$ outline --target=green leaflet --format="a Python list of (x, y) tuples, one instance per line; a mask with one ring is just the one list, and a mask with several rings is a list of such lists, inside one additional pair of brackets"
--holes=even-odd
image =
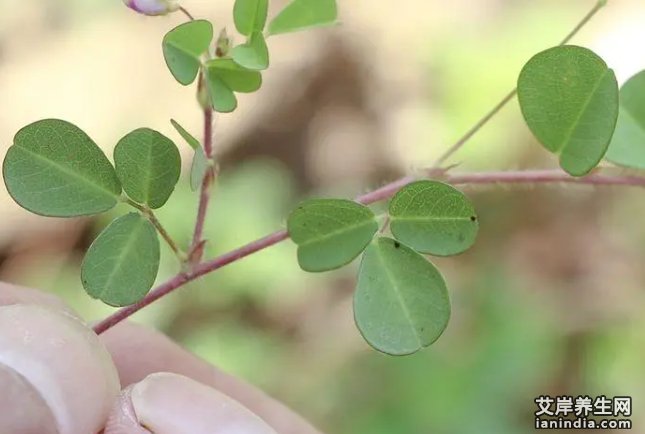
[(372, 242), (365, 252), (360, 268), (356, 292), (354, 298), (354, 311), (356, 324), (367, 342), (377, 350), (392, 355), (405, 355), (414, 353), (436, 341), (446, 328), (451, 314), (450, 300), (444, 279), (434, 265), (418, 253), (398, 241), (389, 238), (379, 237)]
[(121, 193), (121, 185), (110, 162), (95, 142), (80, 129), (72, 124), (62, 120), (48, 119), (35, 122), (25, 127), (18, 132), (4, 159), (3, 172), (5, 183), (10, 194), (18, 204), (30, 211), (44, 216), (67, 217), (97, 214), (109, 210), (115, 206)]
[(119, 307), (130, 305), (140, 301), (148, 292), (154, 283), (159, 268), (160, 252), (159, 241), (154, 226), (146, 219), (137, 213), (130, 213), (115, 220), (98, 236), (89, 249), (83, 261), (81, 275), (83, 286), (89, 295), (112, 306)]
[(179, 178), (181, 170), (180, 154), (175, 144), (168, 138), (156, 131), (145, 128), (131, 132), (120, 140), (114, 151), (114, 158), (116, 166), (116, 171), (125, 191), (131, 199), (138, 203), (147, 205), (154, 210), (164, 205), (172, 193)]
[(226, 113), (234, 111), (237, 106), (237, 99), (234, 92), (239, 92), (248, 93), (257, 91), (262, 86), (262, 78), (261, 73), (247, 69), (239, 65), (232, 59), (221, 58), (210, 60), (206, 65), (206, 80), (213, 109), (219, 112)]
[(268, 35), (274, 35), (292, 32), (302, 30), (308, 28), (330, 25), (336, 22), (338, 14), (336, 0), (293, 0), (290, 4), (285, 7), (270, 23), (268, 27)]
[(195, 150), (191, 167), (191, 172), (190, 179), (191, 189), (195, 191), (199, 190), (202, 184), (204, 177), (209, 166), (208, 160), (205, 155), (202, 149), (199, 148)]
[(606, 156), (607, 160), (622, 166), (637, 169), (645, 169), (645, 70), (630, 78), (620, 90), (620, 109), (615, 133)]
[(593, 169), (604, 156), (614, 131), (618, 114), (618, 88), (615, 76), (602, 59), (588, 49), (575, 46), (559, 46), (542, 52), (533, 57), (524, 67), (518, 79), (518, 96), (523, 115), (529, 127), (538, 140), (549, 150), (559, 155), (561, 167), (573, 176), (583, 176)]
[(215, 111), (222, 113), (228, 113), (232, 112), (236, 109), (238, 104), (237, 99), (233, 91), (215, 74), (207, 74), (207, 85), (212, 106)]
[(180, 25), (169, 32), (165, 36), (162, 45), (164, 57), (167, 65), (169, 69), (175, 78), (180, 84), (187, 85), (191, 84), (195, 79), (201, 67), (201, 56), (208, 51), (213, 38), (213, 28), (211, 23), (205, 20), (195, 20)]
[(200, 189), (203, 179), (209, 164), (202, 147), (199, 141), (186, 130), (177, 122), (175, 120), (171, 120), (172, 124), (185, 141), (189, 144), (194, 151), (191, 167), (190, 178), (190, 183), (192, 191), (196, 191)]
[(266, 70), (269, 66), (269, 54), (267, 45), (264, 37), (261, 32), (253, 32), (245, 44), (239, 45), (233, 48), (232, 53), (232, 57), (235, 62), (245, 68), (252, 70)]
[(256, 71), (249, 70), (239, 65), (231, 59), (214, 59), (209, 61), (206, 66), (207, 70), (208, 79), (216, 78), (220, 80), (232, 91), (244, 93), (251, 93), (256, 91), (261, 87), (262, 81), (262, 77), (260, 73)]
[(191, 134), (181, 125), (173, 119), (170, 120), (171, 124), (180, 135), (193, 150), (201, 148), (201, 145), (198, 139), (197, 139)]
[(289, 217), (287, 225), (291, 238), (298, 246), (298, 260), (301, 268), (306, 271), (315, 272), (327, 271), (338, 268), (349, 263), (363, 251), (378, 229), (378, 225), (374, 213), (368, 208), (351, 200), (331, 199), (314, 199), (303, 202)]
[(236, 28), (242, 35), (249, 36), (254, 32), (263, 32), (267, 20), (268, 8), (268, 0), (236, 0), (234, 7), (234, 20)]
[(478, 231), (478, 220), (473, 206), (466, 196), (458, 190), (451, 186), (440, 182), (427, 180), (415, 182), (403, 188), (394, 196), (389, 205), (390, 225), (392, 233), (396, 238), (419, 252), (442, 256), (456, 255), (465, 251), (474, 244)]

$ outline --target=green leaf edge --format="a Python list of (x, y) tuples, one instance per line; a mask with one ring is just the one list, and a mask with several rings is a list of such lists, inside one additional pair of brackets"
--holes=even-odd
[[(268, 0), (263, 3), (267, 5), (267, 9), (264, 13), (264, 21), (261, 26), (257, 25), (256, 24), (255, 18), (257, 18), (257, 12), (254, 18), (253, 24), (251, 27), (251, 33), (246, 33), (240, 28), (242, 27), (238, 21), (238, 10), (240, 2), (236, 0), (233, 9), (234, 23), (237, 31), (241, 34), (248, 37), (254, 32), (262, 32), (266, 26), (266, 23), (268, 19)], [(262, 0), (258, 1), (258, 7), (262, 7)]]
[[(562, 165), (562, 156), (564, 148), (563, 144), (559, 149), (554, 151), (550, 149), (533, 133), (532, 129), (526, 121), (526, 117), (524, 113), (524, 108), (520, 101), (520, 107), (523, 118), (534, 136), (546, 150), (558, 157), (559, 164), (562, 169), (570, 175), (576, 177), (582, 177), (587, 175), (597, 167), (600, 162), (604, 159), (611, 143), (612, 137), (610, 137), (604, 147), (604, 151), (595, 161), (592, 167), (583, 172), (572, 172)], [(518, 87), (515, 89), (519, 89), (519, 82), (523, 74), (525, 69), (531, 61), (538, 56), (550, 51), (570, 47), (583, 49), (593, 54), (607, 66), (603, 79), (609, 74), (613, 75), (613, 80), (617, 83), (616, 75), (613, 69), (608, 66), (604, 59), (592, 50), (588, 48), (576, 45), (559, 45), (539, 52), (530, 58), (523, 66), (518, 78)], [(616, 104), (618, 107), (614, 121), (614, 132), (617, 124), (620, 107), (619, 92), (616, 93)], [(600, 82), (599, 80), (594, 90), (590, 95), (585, 105), (585, 110), (595, 93)], [(569, 133), (570, 136), (575, 129)]]
[(191, 134), (180, 124), (176, 120), (172, 119), (170, 121), (172, 125), (185, 142), (194, 150), (200, 148), (202, 143), (197, 139)]
[[(477, 236), (479, 231), (479, 217), (471, 201), (468, 196), (451, 184), (435, 180), (418, 180), (406, 185), (397, 192), (388, 203), (388, 214), (390, 218), (390, 230), (395, 239), (410, 248), (422, 254), (437, 257), (451, 257), (460, 255), (471, 249), (475, 245)], [(401, 240), (394, 229), (393, 224), (397, 221), (397, 217), (391, 215), (391, 208), (392, 204), (398, 195), (413, 185), (423, 184), (424, 183), (437, 183), (450, 188), (458, 192), (466, 199), (473, 209), (473, 214), (467, 218), (478, 226), (473, 241), (462, 250), (454, 253), (446, 254), (441, 254), (424, 249), (419, 249), (411, 247)], [(466, 218), (461, 219), (466, 221)]]
[[(311, 273), (319, 273), (337, 270), (346, 266), (352, 262), (361, 255), (373, 240), (379, 228), (377, 217), (370, 208), (360, 203), (347, 199), (310, 199), (302, 202), (298, 205), (298, 208), (291, 213), (287, 221), (287, 230), (292, 240), (297, 246), (297, 257), (300, 268), (304, 271)], [(365, 209), (370, 211), (373, 219), (371, 222), (364, 222), (363, 224), (354, 226), (355, 228), (370, 224), (374, 224), (374, 232), (371, 239), (367, 241), (363, 247), (358, 252), (358, 253), (346, 261), (334, 267), (321, 269), (322, 268), (311, 268), (303, 266), (300, 259), (300, 252), (303, 245), (291, 237), (291, 231), (289, 230), (292, 215), (301, 207), (309, 203), (322, 201), (327, 200), (342, 201), (362, 206)], [(308, 245), (308, 242), (303, 244)]]
[[(376, 236), (369, 244), (376, 243), (381, 239), (386, 239), (394, 241), (414, 252), (433, 266), (443, 281), (445, 291), (449, 308), (447, 321), (445, 326), (433, 341), (425, 345), (420, 343), (420, 348), (412, 351), (404, 352), (388, 352), (376, 346), (367, 338), (358, 324), (355, 310), (353, 307), (355, 325), (362, 337), (369, 346), (378, 352), (393, 357), (404, 357), (416, 354), (423, 350), (428, 348), (438, 341), (445, 332), (446, 331), (452, 317), (452, 302), (445, 278), (437, 266), (413, 248), (397, 240), (384, 236)], [(358, 272), (359, 276), (363, 266), (364, 252)], [(355, 291), (353, 301), (355, 300), (357, 291)]]
[(145, 220), (155, 235), (155, 238), (157, 242), (157, 255), (159, 259), (157, 261), (157, 270), (155, 278), (152, 283), (147, 289), (146, 294), (149, 292), (154, 285), (154, 281), (158, 275), (160, 264), (160, 244), (157, 230), (154, 227), (150, 221), (137, 212), (131, 212), (116, 218), (107, 226), (100, 233), (93, 241), (86, 253), (81, 264), (81, 282), (86, 293), (93, 299), (98, 300), (110, 306), (118, 308), (129, 306), (137, 303), (139, 301), (135, 301), (131, 303), (111, 303), (98, 296), (93, 296), (90, 292), (86, 285), (85, 270), (85, 261), (93, 246), (97, 243), (100, 238), (113, 224), (126, 217), (135, 215)]
[[(619, 110), (618, 121), (620, 121), (621, 114), (629, 119), (641, 129), (645, 133), (645, 123), (641, 123), (627, 108), (623, 106), (621, 95), (623, 88), (629, 84), (631, 80), (645, 79), (645, 69), (632, 76), (624, 83), (619, 92)], [(622, 168), (638, 170), (645, 170), (645, 161), (638, 164), (630, 164), (623, 161), (619, 161), (618, 159), (611, 155), (611, 147), (613, 143), (613, 136), (604, 158), (610, 163)], [(617, 130), (619, 125), (617, 121), (616, 128)], [(645, 146), (644, 142), (641, 146)]]
[[(112, 168), (115, 180), (119, 183), (120, 190), (118, 193), (104, 189), (100, 189), (114, 196), (114, 204), (111, 206), (96, 212), (80, 213), (72, 215), (64, 215), (50, 214), (38, 211), (22, 204), (14, 195), (11, 190), (6, 184), (7, 175), (6, 174), (6, 168), (8, 160), (7, 156), (10, 150), (16, 146), (14, 142), (8, 149), (3, 160), (3, 166), (2, 171), (6, 189), (13, 201), (22, 208), (36, 215), (45, 217), (62, 218), (71, 218), (98, 215), (109, 211), (115, 207), (119, 202), (122, 192), (123, 192), (122, 187), (112, 163), (102, 150), (101, 151), (103, 155)], [(15, 135), (16, 136), (25, 129), (31, 127), (36, 123), (48, 121), (59, 121), (71, 125), (80, 130), (89, 137), (81, 128), (70, 122), (56, 118), (46, 118), (31, 123), (21, 128)], [(34, 153), (23, 150), (31, 155)], [(91, 140), (96, 144), (93, 139)]]
[[(119, 140), (113, 151), (113, 155), (115, 162), (115, 170), (117, 177), (121, 183), (123, 192), (132, 200), (137, 203), (148, 206), (152, 209), (160, 209), (165, 205), (172, 195), (181, 176), (181, 154), (173, 140), (172, 140), (160, 132), (151, 128), (143, 127), (134, 130), (127, 134)], [(119, 149), (124, 145), (123, 140), (132, 135), (141, 132), (150, 132), (158, 135), (172, 144), (171, 148), (178, 164), (176, 166), (176, 175), (173, 180), (172, 187), (169, 193), (165, 198), (162, 203), (151, 203), (150, 196), (143, 201), (133, 198), (130, 193), (126, 189), (124, 179), (121, 179), (121, 173), (116, 169), (118, 158)], [(151, 189), (147, 188), (148, 197)]]
[(272, 18), (267, 27), (266, 37), (286, 34), (299, 32), (301, 31), (320, 28), (330, 27), (338, 24), (338, 5), (336, 1), (334, 1), (335, 5), (335, 14), (336, 18), (332, 21), (324, 22), (312, 25), (308, 25), (304, 26), (291, 28), (287, 31), (282, 31), (276, 32), (272, 31), (275, 21), (290, 7), (295, 0), (293, 0), (285, 6), (276, 16)]
[[(193, 25), (203, 22), (207, 23), (210, 27), (210, 32), (211, 36), (208, 45), (211, 45), (214, 35), (214, 31), (212, 23), (207, 20), (202, 19), (200, 20), (194, 20), (183, 23), (175, 27), (166, 33), (162, 41), (162, 49), (164, 56), (164, 60), (169, 70), (177, 82), (185, 86), (187, 86), (193, 83), (199, 74), (199, 69), (202, 67), (198, 67), (194, 77), (188, 81), (182, 81), (175, 73), (175, 72), (169, 63), (166, 54), (166, 47), (170, 45), (167, 40), (167, 39), (172, 33), (181, 28)], [(172, 45), (172, 48), (177, 50), (188, 56), (193, 57), (195, 54), (187, 52), (179, 47)], [(199, 58), (195, 58), (199, 64), (201, 62)]]
[[(232, 60), (240, 66), (248, 70), (253, 71), (263, 71), (267, 70), (270, 66), (271, 61), (267, 43), (266, 44), (266, 39), (261, 32), (255, 32), (250, 36), (248, 37), (245, 43), (234, 47), (231, 51), (231, 56)], [(266, 52), (266, 56), (267, 60), (266, 64), (258, 65), (252, 65), (248, 63), (244, 63), (239, 60), (239, 56), (235, 53), (239, 53), (241, 49), (252, 49), (252, 37), (257, 37), (261, 38), (264, 51)]]

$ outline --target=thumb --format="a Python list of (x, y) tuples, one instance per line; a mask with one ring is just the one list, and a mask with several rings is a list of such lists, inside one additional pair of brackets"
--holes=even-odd
[(116, 370), (107, 352), (94, 333), (75, 317), (68, 313), (46, 306), (14, 304), (0, 307), (0, 399), (0, 434), (85, 434), (96, 433), (102, 428), (112, 403), (119, 391), (119, 382)]

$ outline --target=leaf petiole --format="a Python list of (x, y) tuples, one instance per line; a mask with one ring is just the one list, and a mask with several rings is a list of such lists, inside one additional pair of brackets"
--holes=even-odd
[[(433, 167), (440, 167), (452, 156), (459, 150), (480, 130), (504, 108), (517, 94), (517, 88), (514, 88), (495, 106), (485, 115), (469, 130), (439, 157), (435, 162)], [(599, 0), (595, 5), (560, 43), (559, 46), (566, 45), (596, 14), (600, 10), (606, 5), (607, 0)]]
[(182, 250), (166, 230), (157, 218), (152, 209), (145, 205), (141, 205), (124, 195), (121, 200), (139, 211), (143, 216), (147, 218), (166, 242), (182, 264), (188, 260), (188, 255)]
[(180, 11), (191, 21), (194, 21), (195, 19), (193, 15), (184, 7), (180, 7), (179, 10)]

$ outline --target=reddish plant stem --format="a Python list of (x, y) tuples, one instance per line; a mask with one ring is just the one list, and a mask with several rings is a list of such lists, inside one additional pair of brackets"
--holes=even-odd
[(494, 184), (555, 184), (560, 183), (603, 186), (619, 186), (638, 187), (645, 188), (645, 176), (613, 175), (608, 175), (597, 173), (593, 173), (584, 177), (573, 177), (560, 170), (528, 170), (524, 171), (487, 172), (467, 174), (458, 174), (447, 176), (446, 181), (452, 184), (459, 185)]
[(204, 109), (204, 142), (203, 144), (205, 153), (207, 158), (212, 159), (213, 155), (213, 110), (210, 106)]
[(140, 310), (191, 281), (254, 253), (276, 244), (287, 239), (289, 234), (285, 231), (278, 231), (266, 237), (259, 239), (231, 252), (225, 254), (213, 260), (201, 264), (197, 266), (191, 271), (184, 273), (180, 273), (151, 291), (146, 297), (136, 304), (120, 309), (104, 320), (94, 326), (94, 331), (99, 335)]
[[(157, 287), (138, 303), (121, 309), (99, 323), (94, 328), (95, 333), (100, 334), (147, 306), (189, 282), (248, 256), (279, 243), (289, 238), (287, 231), (281, 230), (227, 253), (212, 260), (201, 263), (188, 272), (179, 274)], [(565, 183), (585, 185), (608, 186), (625, 186), (645, 188), (645, 176), (604, 175), (596, 173), (580, 178), (574, 178), (559, 170), (531, 170), (527, 171), (490, 172), (448, 175), (444, 173), (441, 177), (448, 183), (459, 185), (503, 184), (538, 184)], [(417, 179), (413, 177), (404, 177), (367, 194), (360, 196), (355, 200), (364, 204), (369, 204), (389, 198), (401, 188)], [(438, 171), (430, 171), (428, 177), (437, 176)]]
[[(203, 251), (200, 247), (202, 240), (204, 226), (206, 219), (211, 193), (211, 186), (214, 180), (214, 171), (212, 169), (207, 170), (203, 178), (200, 190), (200, 196), (197, 217), (191, 247), (189, 250), (189, 256), (191, 264), (195, 264), (201, 261), (201, 256)], [(205, 154), (209, 162), (213, 160), (213, 112), (212, 108), (208, 107), (204, 109), (204, 139), (203, 144)]]

